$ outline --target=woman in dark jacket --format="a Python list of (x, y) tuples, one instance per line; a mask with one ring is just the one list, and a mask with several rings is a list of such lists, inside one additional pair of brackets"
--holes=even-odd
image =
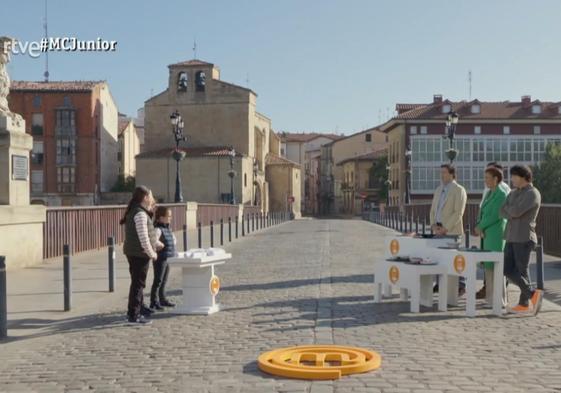
[(147, 188), (143, 186), (139, 186), (135, 190), (131, 199), (126, 209), (124, 216), (120, 221), (121, 225), (125, 224), (125, 237), (123, 250), (129, 264), (129, 270), (131, 277), (127, 314), (129, 322), (135, 324), (146, 324), (151, 322), (141, 315), (141, 310), (143, 303), (143, 291), (145, 287), (147, 274), (150, 260), (157, 259), (156, 247), (157, 241), (152, 219), (152, 211), (154, 204), (154, 200), (151, 191)]

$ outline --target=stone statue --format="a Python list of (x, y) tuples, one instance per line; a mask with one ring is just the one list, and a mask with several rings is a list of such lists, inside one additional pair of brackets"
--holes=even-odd
[(19, 125), (22, 120), (21, 116), (10, 111), (7, 98), (9, 93), (10, 85), (10, 79), (6, 69), (10, 58), (10, 47), (16, 42), (13, 38), (2, 36), (0, 39), (0, 116), (11, 118), (13, 122)]

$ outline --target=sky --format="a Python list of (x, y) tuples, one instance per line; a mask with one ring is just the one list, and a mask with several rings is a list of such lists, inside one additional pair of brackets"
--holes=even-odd
[[(118, 41), (116, 52), (71, 53), (49, 53), (50, 80), (106, 80), (121, 112), (133, 116), (149, 97), (167, 88), (168, 64), (193, 58), (193, 41), (197, 41), (197, 58), (220, 66), (222, 80), (251, 88), (258, 94), (257, 110), (272, 119), (276, 131), (352, 133), (376, 125), (392, 116), (396, 103), (427, 103), (435, 93), (453, 100), (469, 99), (468, 71), (472, 71), (472, 98), (491, 101), (515, 101), (528, 94), (540, 100), (561, 101), (561, 1), (475, 0), (456, 1), (294, 0), (229, 0), (196, 2), (188, 0), (117, 0), (75, 1), (49, 0), (48, 23), (50, 37), (75, 37), (86, 40), (100, 38)], [(2, 0), (0, 34), (12, 36), (21, 41), (39, 41), (43, 35), (44, 0)], [(44, 56), (35, 59), (27, 55), (14, 55), (8, 69), (13, 80), (43, 80)]]

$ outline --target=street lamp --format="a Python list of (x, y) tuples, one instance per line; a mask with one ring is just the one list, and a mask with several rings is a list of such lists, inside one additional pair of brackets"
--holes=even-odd
[(257, 205), (257, 194), (256, 190), (258, 183), (257, 178), (259, 166), (258, 165), (258, 161), (255, 157), (253, 160), (253, 177), (254, 201), (254, 205)]
[(235, 203), (234, 185), (234, 177), (236, 176), (236, 172), (233, 168), (234, 160), (236, 153), (235, 149), (231, 146), (230, 149), (229, 153), (230, 159), (230, 170), (228, 171), (228, 175), (230, 178), (230, 202), (233, 206), (236, 202)]
[(448, 158), (452, 164), (459, 151), (454, 148), (454, 139), (457, 125), (459, 120), (459, 115), (454, 111), (449, 112), (446, 121), (445, 132), (444, 139), (449, 139), (449, 148), (446, 152)]
[(183, 160), (186, 154), (185, 152), (179, 149), (179, 143), (182, 141), (186, 141), (187, 137), (183, 135), (184, 123), (182, 118), (177, 110), (170, 115), (170, 119), (172, 126), (172, 131), (174, 135), (176, 145), (172, 155), (176, 163), (176, 182), (175, 197), (174, 199), (175, 203), (183, 202), (183, 201), (180, 172), (180, 161)]
[(387, 206), (390, 206), (390, 190), (391, 186), (390, 173), (391, 167), (388, 162), (386, 166), (387, 176), (387, 180), (386, 178), (385, 184), (387, 187)]
[(410, 186), (411, 164), (411, 160), (412, 152), (409, 146), (408, 146), (405, 152), (406, 164), (406, 168), (405, 172), (406, 176), (405, 191), (405, 204), (409, 204), (411, 203), (410, 198)]

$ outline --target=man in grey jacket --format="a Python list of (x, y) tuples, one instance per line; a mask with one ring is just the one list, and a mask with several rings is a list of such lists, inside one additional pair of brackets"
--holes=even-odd
[(507, 311), (517, 314), (531, 314), (535, 315), (540, 311), (543, 293), (540, 289), (532, 289), (529, 274), (529, 266), (530, 254), (534, 249), (537, 243), (537, 238), (535, 230), (536, 220), (541, 202), (541, 196), (539, 192), (532, 184), (532, 172), (527, 166), (515, 165), (510, 170), (512, 184), (514, 188), (510, 193), (500, 211), (500, 215), (508, 220), (504, 235), (506, 242), (504, 253), (504, 273), (508, 280), (518, 286), (521, 291), (519, 304)]

